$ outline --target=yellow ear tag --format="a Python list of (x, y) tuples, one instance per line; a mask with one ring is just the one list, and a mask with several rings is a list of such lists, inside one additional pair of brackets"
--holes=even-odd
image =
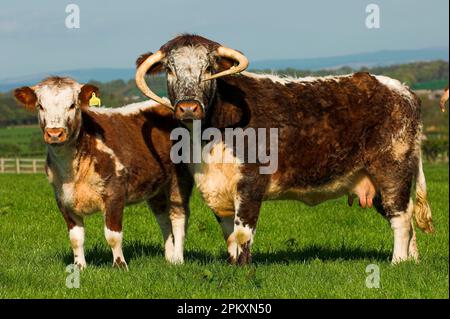
[(89, 101), (89, 106), (100, 106), (101, 104), (101, 102), (100, 97), (99, 99), (93, 91), (92, 96)]

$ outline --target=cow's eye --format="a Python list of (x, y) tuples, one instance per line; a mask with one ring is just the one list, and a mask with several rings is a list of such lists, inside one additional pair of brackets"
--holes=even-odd
[(75, 109), (76, 106), (74, 102), (73, 104), (70, 105), (69, 109), (71, 110)]

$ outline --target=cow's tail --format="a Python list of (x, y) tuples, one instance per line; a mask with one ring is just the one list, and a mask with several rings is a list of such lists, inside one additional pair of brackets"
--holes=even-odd
[(431, 209), (428, 203), (427, 198), (426, 182), (425, 177), (423, 170), (422, 159), (421, 155), (420, 155), (418, 163), (416, 178), (416, 200), (414, 208), (414, 215), (416, 223), (419, 228), (426, 233), (430, 233), (434, 232), (434, 226), (433, 228)]

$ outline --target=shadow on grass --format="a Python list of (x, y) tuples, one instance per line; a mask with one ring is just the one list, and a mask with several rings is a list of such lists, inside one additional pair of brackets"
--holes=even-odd
[[(390, 257), (390, 252), (383, 249), (379, 250), (367, 249), (356, 247), (343, 247), (333, 248), (318, 246), (310, 246), (306, 247), (290, 247), (286, 249), (267, 252), (253, 252), (253, 263), (262, 265), (277, 264), (285, 264), (301, 262), (311, 262), (316, 260), (325, 261), (343, 261), (372, 260), (382, 262), (388, 262)], [(162, 245), (154, 243), (144, 243), (140, 241), (125, 242), (123, 249), (125, 258), (128, 262), (134, 259), (145, 256), (164, 258), (164, 253)], [(111, 266), (112, 262), (112, 253), (110, 249), (107, 245), (97, 244), (86, 251), (86, 260), (88, 264), (99, 266)], [(218, 256), (205, 251), (197, 250), (187, 250), (185, 253), (185, 261), (193, 261), (204, 265), (216, 262), (226, 263), (227, 256), (225, 251)], [(69, 264), (73, 262), (73, 256), (71, 251), (68, 250), (60, 255), (65, 264)]]
[[(129, 262), (134, 259), (145, 256), (165, 258), (162, 244), (150, 243), (146, 243), (139, 241), (132, 241), (130, 242), (125, 242), (123, 246), (123, 251), (125, 259)], [(85, 253), (86, 262), (91, 265), (100, 266), (111, 266), (113, 261), (112, 252), (108, 245), (96, 244), (94, 246), (87, 249)], [(217, 261), (217, 257), (204, 251), (197, 251), (187, 250), (184, 254), (185, 260), (194, 260), (203, 264), (207, 264), (212, 262)], [(71, 250), (68, 250), (61, 254), (61, 258), (65, 264), (71, 264), (73, 261), (73, 255)]]
[(308, 262), (316, 260), (325, 261), (335, 261), (340, 260), (345, 261), (368, 260), (374, 260), (382, 262), (389, 261), (390, 253), (384, 250), (375, 250), (351, 247), (345, 247), (333, 248), (317, 246), (310, 246), (297, 249), (292, 248), (270, 252), (257, 252), (253, 254), (253, 261), (258, 264), (288, 263), (295, 262)]

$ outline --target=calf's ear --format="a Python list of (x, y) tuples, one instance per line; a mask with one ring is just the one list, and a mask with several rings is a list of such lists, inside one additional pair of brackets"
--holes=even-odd
[(99, 88), (93, 85), (89, 84), (84, 84), (81, 89), (78, 97), (80, 105), (80, 107), (85, 108), (89, 107), (89, 101), (92, 97), (93, 92), (98, 98), (99, 96)]
[(36, 107), (37, 99), (37, 97), (33, 89), (29, 87), (22, 87), (14, 90), (14, 95), (18, 102), (20, 102), (26, 109), (30, 111), (34, 111)]

